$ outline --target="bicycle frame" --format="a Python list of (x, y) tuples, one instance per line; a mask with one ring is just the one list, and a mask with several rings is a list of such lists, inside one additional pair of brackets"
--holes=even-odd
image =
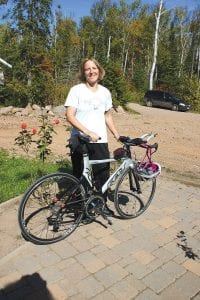
[[(101, 189), (102, 194), (103, 194), (113, 185), (114, 185), (118, 178), (129, 168), (133, 170), (135, 167), (136, 162), (131, 158), (130, 146), (131, 145), (127, 146), (128, 157), (126, 157), (122, 158), (123, 161), (117, 169), (108, 179), (104, 184)], [(93, 188), (94, 187), (92, 179), (92, 165), (98, 164), (107, 163), (118, 161), (114, 158), (105, 159), (99, 160), (90, 160), (89, 157), (88, 153), (86, 148), (84, 148), (83, 157), (83, 161), (84, 167), (80, 182), (84, 182), (84, 179), (91, 188)], [(158, 134), (148, 133), (147, 134), (143, 134), (140, 138), (146, 140), (146, 143), (152, 138), (156, 136)], [(140, 190), (140, 188), (137, 180), (136, 183), (138, 190)], [(149, 155), (147, 155), (148, 159), (150, 159), (151, 153), (152, 155), (151, 149)]]
[[(102, 194), (104, 194), (117, 180), (121, 175), (122, 174), (129, 168), (133, 169), (134, 167), (134, 161), (130, 158), (124, 158), (124, 160), (117, 169), (108, 179), (104, 184), (101, 189)], [(91, 187), (93, 187), (92, 178), (92, 165), (106, 163), (114, 162), (117, 161), (117, 160), (113, 158), (100, 160), (89, 160), (89, 158), (88, 154), (84, 154), (83, 157), (84, 164), (84, 168), (82, 176), (84, 177)]]

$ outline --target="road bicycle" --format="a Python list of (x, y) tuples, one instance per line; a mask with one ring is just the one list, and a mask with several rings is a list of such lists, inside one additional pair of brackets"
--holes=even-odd
[[(152, 161), (152, 155), (158, 148), (158, 143), (150, 144), (148, 141), (156, 135), (151, 133), (142, 135), (140, 138), (120, 137), (120, 142), (124, 145), (113, 152), (114, 156), (111, 158), (100, 160), (90, 160), (88, 154), (87, 145), (90, 141), (89, 137), (82, 134), (78, 136), (83, 155), (84, 167), (82, 176), (79, 180), (72, 175), (67, 173), (55, 173), (44, 176), (37, 180), (25, 193), (20, 203), (18, 213), (18, 220), (22, 235), (27, 240), (36, 244), (49, 244), (57, 242), (69, 236), (79, 225), (85, 218), (91, 221), (96, 221), (97, 217), (101, 216), (111, 224), (111, 220), (104, 214), (105, 202), (103, 195), (106, 191), (111, 202), (113, 201), (118, 217), (126, 219), (134, 218), (142, 214), (149, 206), (153, 198), (156, 188), (156, 178), (161, 172), (161, 166), (157, 163)], [(96, 189), (92, 171), (93, 164), (110, 163), (117, 161), (119, 165), (102, 187), (100, 191)], [(142, 160), (132, 159), (131, 146), (137, 146), (145, 149), (145, 154)]]

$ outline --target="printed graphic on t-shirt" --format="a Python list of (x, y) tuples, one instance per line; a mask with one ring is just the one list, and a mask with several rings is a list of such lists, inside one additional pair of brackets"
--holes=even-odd
[(77, 110), (81, 111), (87, 111), (98, 110), (102, 112), (105, 112), (106, 107), (105, 102), (104, 100), (98, 97), (89, 97), (91, 98), (79, 99), (78, 101), (78, 105)]

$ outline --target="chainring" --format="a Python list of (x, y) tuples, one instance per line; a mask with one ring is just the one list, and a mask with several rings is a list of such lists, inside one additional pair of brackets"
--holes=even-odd
[(88, 218), (89, 217), (90, 219), (94, 219), (100, 215), (102, 215), (103, 211), (105, 207), (105, 201), (103, 197), (99, 195), (93, 195), (89, 197), (85, 205), (85, 212)]

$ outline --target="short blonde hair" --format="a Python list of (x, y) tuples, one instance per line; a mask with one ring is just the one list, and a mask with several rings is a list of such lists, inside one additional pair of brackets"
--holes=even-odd
[(84, 67), (86, 62), (91, 61), (96, 65), (99, 71), (99, 81), (101, 81), (105, 75), (105, 71), (104, 69), (96, 59), (92, 58), (86, 58), (84, 59), (83, 59), (80, 65), (80, 73), (79, 78), (81, 81), (82, 82), (86, 82), (85, 73)]

